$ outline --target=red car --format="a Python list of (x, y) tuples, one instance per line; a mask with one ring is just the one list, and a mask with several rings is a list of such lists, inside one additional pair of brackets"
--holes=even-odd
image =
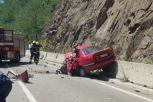
[(69, 74), (69, 75), (78, 74), (81, 76), (86, 76), (88, 72), (98, 69), (102, 69), (114, 62), (115, 62), (115, 57), (113, 53), (112, 49), (108, 48), (102, 50), (102, 49), (96, 46), (78, 46), (77, 49), (77, 51), (73, 52), (69, 52), (65, 54), (65, 60), (62, 67), (61, 68), (62, 73)]

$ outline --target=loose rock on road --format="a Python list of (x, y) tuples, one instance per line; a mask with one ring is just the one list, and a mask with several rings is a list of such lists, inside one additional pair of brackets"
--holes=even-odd
[(22, 83), (21, 81), (13, 80), (14, 82), (12, 91), (8, 97), (6, 102), (153, 102), (153, 100), (152, 95), (149, 95), (136, 92), (134, 90), (117, 85), (107, 82), (108, 81), (99, 80), (93, 77), (86, 78), (78, 77), (70, 77), (66, 75), (56, 74), (55, 73), (59, 66), (51, 65), (44, 63), (41, 62), (37, 65), (33, 64), (29, 65), (28, 63), (28, 59), (24, 58), (21, 62), (17, 64), (13, 64), (8, 62), (6, 62), (6, 64), (1, 65), (0, 68), (6, 74), (8, 70), (12, 70), (17, 73), (20, 73), (28, 69), (28, 73), (34, 76), (29, 79), (29, 83)]

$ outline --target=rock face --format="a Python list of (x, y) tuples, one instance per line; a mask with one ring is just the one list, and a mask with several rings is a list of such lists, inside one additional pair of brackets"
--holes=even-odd
[(48, 50), (52, 52), (58, 52), (63, 53), (72, 50), (73, 46), (81, 44), (92, 45), (96, 45), (103, 48), (110, 47), (113, 49), (115, 55), (118, 60), (125, 60), (137, 62), (148, 63), (153, 63), (153, 6), (153, 0), (63, 0), (60, 6), (59, 5), (53, 19), (48, 27), (44, 33), (42, 37), (42, 41), (47, 38), (49, 39)]

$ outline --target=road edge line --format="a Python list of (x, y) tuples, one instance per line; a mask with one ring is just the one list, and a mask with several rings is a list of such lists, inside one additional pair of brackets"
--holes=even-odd
[(113, 86), (100, 82), (96, 80), (92, 80), (95, 82), (100, 84), (111, 88), (125, 93), (136, 97), (140, 98), (144, 100), (146, 100), (150, 102), (153, 102), (153, 100), (139, 95), (133, 93), (119, 88)]
[[(30, 102), (37, 102), (35, 98), (33, 96), (28, 89), (23, 83), (24, 82), (18, 81), (17, 81), (26, 95)], [(10, 67), (9, 69), (9, 64), (8, 66), (5, 62), (5, 64), (10, 71), (14, 72)]]

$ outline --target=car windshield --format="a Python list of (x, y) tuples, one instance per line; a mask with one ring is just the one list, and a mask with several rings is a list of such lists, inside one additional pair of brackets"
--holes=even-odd
[(82, 49), (85, 55), (93, 53), (101, 50), (102, 49), (96, 46), (92, 46), (87, 48)]

